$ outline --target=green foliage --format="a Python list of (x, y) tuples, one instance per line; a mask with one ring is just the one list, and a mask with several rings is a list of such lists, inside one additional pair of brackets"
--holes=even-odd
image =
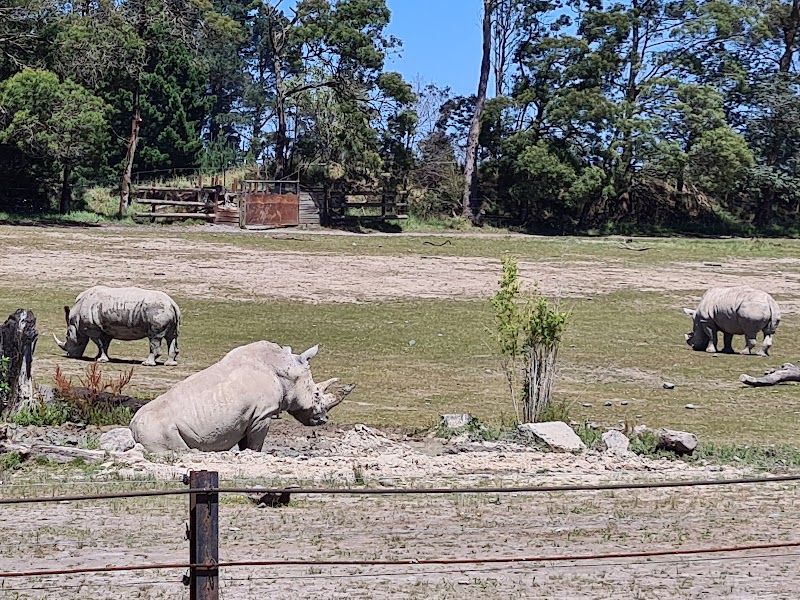
[(523, 294), (516, 259), (506, 256), (502, 260), (503, 271), (499, 284), (499, 289), (491, 301), (495, 319), (495, 336), (516, 416), (520, 419), (519, 405), (522, 404), (522, 417), (527, 423), (539, 420), (551, 404), (558, 349), (569, 319), (569, 314), (560, 311), (535, 291), (531, 294)]
[(41, 403), (36, 404), (31, 408), (25, 408), (10, 417), (9, 422), (23, 426), (59, 426), (67, 422), (82, 423), (89, 425), (100, 426), (119, 425), (126, 426), (130, 421), (133, 415), (132, 409), (125, 407), (116, 407), (101, 405), (87, 405), (73, 404), (62, 400), (47, 404)]
[(22, 456), (16, 452), (8, 452), (0, 454), (0, 473), (17, 470), (22, 467)]
[(10, 364), (10, 357), (2, 356), (4, 357), (0, 357), (0, 407), (4, 407), (8, 400), (8, 396), (11, 390), (11, 386), (9, 380), (9, 376), (8, 372)]
[(656, 435), (650, 431), (643, 431), (641, 434), (634, 435), (629, 438), (630, 443), (629, 450), (639, 455), (648, 456), (658, 456), (659, 452), (657, 449), (658, 440)]
[(582, 423), (575, 430), (576, 433), (581, 440), (586, 445), (587, 449), (593, 449), (598, 447), (602, 439), (602, 431), (598, 429), (591, 427), (586, 423)]
[(487, 424), (474, 417), (470, 421), (467, 425), (457, 428), (451, 428), (445, 427), (440, 424), (435, 428), (434, 433), (436, 437), (448, 440), (457, 437), (465, 436), (470, 441), (478, 442), (483, 441), (496, 441), (513, 434), (515, 430), (514, 424), (508, 421), (503, 414), (497, 424)]
[(26, 69), (0, 84), (0, 142), (14, 144), (24, 153), (48, 156), (62, 164), (69, 162), (79, 164), (96, 156), (97, 149), (104, 146), (108, 138), (108, 130), (106, 117), (108, 108), (101, 100), (82, 87), (70, 81), (61, 82), (54, 73)]

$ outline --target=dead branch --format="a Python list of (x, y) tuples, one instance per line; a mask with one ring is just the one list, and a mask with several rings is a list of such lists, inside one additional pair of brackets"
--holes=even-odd
[(740, 380), (743, 384), (755, 387), (771, 386), (785, 382), (800, 382), (800, 368), (790, 363), (786, 363), (779, 369), (771, 372), (767, 372), (764, 377), (757, 378), (744, 374), (740, 375)]

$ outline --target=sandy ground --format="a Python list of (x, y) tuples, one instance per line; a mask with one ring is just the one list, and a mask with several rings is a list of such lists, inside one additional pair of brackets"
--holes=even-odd
[[(355, 559), (409, 560), (409, 565), (370, 567), (293, 566), (279, 568), (227, 568), (222, 571), (221, 599), (262, 598), (582, 598), (795, 598), (800, 569), (791, 549), (708, 556), (597, 560), (590, 563), (494, 564), (450, 566), (413, 565), (412, 559), (574, 555), (767, 543), (795, 539), (799, 486), (790, 483), (734, 487), (508, 495), (488, 494), (415, 496), (295, 496), (289, 507), (258, 508), (244, 496), (223, 496), (220, 512), (220, 560)], [(314, 482), (318, 485), (354, 485), (354, 466), (360, 469), (368, 486), (441, 486), (530, 485), (735, 477), (747, 471), (628, 456), (616, 457), (594, 452), (575, 456), (542, 452), (512, 444), (442, 443), (436, 440), (400, 438), (360, 426), (345, 431), (324, 428), (309, 436), (297, 424), (277, 422), (269, 452), (194, 454), (149, 461), (131, 452), (127, 458), (92, 474), (93, 483), (79, 483), (80, 472), (69, 482), (25, 484), (25, 473), (2, 482), (2, 495), (105, 492), (123, 489), (182, 487), (178, 480), (188, 469), (218, 469), (223, 485), (275, 485)], [(0, 571), (186, 561), (189, 546), (183, 537), (189, 501), (184, 497), (4, 507), (0, 515)], [(6, 581), (0, 589), (1, 598), (186, 598), (189, 594), (180, 583), (181, 569), (135, 573), (83, 575)], [(139, 479), (128, 483), (101, 481), (111, 474)]]
[[(37, 231), (35, 248), (23, 240), (25, 229), (0, 227), (0, 243), (10, 250), (0, 257), (0, 279), (31, 287), (48, 287), (53, 280), (77, 291), (96, 284), (150, 286), (188, 297), (223, 300), (250, 301), (279, 298), (318, 302), (353, 302), (412, 298), (445, 299), (489, 298), (495, 291), (499, 270), (498, 260), (486, 258), (412, 255), (392, 257), (269, 251), (165, 236), (145, 238), (117, 234), (103, 236), (99, 241), (89, 233), (58, 229)], [(621, 259), (598, 261), (566, 259), (534, 262), (520, 261), (521, 276), (529, 282), (537, 280), (546, 295), (570, 297), (592, 297), (621, 290), (684, 292), (719, 285), (745, 284), (765, 286), (774, 294), (800, 295), (800, 260), (736, 260), (720, 266), (706, 266), (701, 262), (632, 267)]]

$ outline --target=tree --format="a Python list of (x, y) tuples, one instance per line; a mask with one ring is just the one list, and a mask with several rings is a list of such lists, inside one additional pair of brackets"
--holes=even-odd
[(60, 213), (67, 214), (71, 209), (71, 193), (70, 180), (74, 166), (88, 164), (99, 157), (108, 142), (107, 105), (84, 88), (70, 81), (60, 82), (55, 73), (26, 69), (0, 84), (0, 143), (15, 144), (23, 154), (47, 158), (60, 168), (62, 175)]
[[(376, 100), (373, 92), (380, 89), (380, 79), (387, 52), (398, 45), (398, 40), (383, 34), (391, 16), (384, 0), (339, 0), (335, 3), (327, 0), (300, 0), (289, 16), (276, 5), (266, 5), (265, 55), (272, 72), (270, 80), (265, 78), (267, 102), (273, 112), (264, 122), (273, 126), (275, 177), (285, 177), (290, 164), (292, 144), (297, 142), (290, 134), (293, 119), (296, 137), (300, 132), (296, 119), (304, 109), (301, 103), (312, 99), (318, 90), (330, 90), (334, 93), (330, 98), (341, 105), (345, 112), (359, 111)], [(370, 116), (364, 113), (365, 118), (370, 122)], [(303, 124), (307, 130), (308, 120)]]
[(481, 124), (482, 113), (486, 103), (487, 90), (491, 64), (492, 34), (492, 17), (495, 7), (495, 0), (484, 0), (483, 7), (482, 30), (482, 55), (478, 88), (475, 105), (470, 127), (465, 156), (464, 183), (464, 190), (462, 200), (462, 217), (471, 219), (477, 223), (481, 209), (475, 210), (473, 201), (477, 185), (476, 169), (477, 163), (477, 153)]

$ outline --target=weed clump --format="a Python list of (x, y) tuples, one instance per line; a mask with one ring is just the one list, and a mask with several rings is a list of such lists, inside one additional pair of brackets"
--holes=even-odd
[(58, 365), (54, 374), (55, 392), (55, 401), (47, 403), (41, 401), (19, 411), (10, 417), (10, 422), (24, 426), (57, 426), (69, 422), (83, 423), (96, 426), (115, 425), (128, 425), (133, 415), (132, 409), (126, 406), (115, 405), (113, 401), (115, 397), (120, 396), (133, 377), (134, 368), (115, 377), (104, 379), (99, 364), (95, 362), (88, 367), (83, 375), (78, 377), (80, 386), (73, 385), (72, 377), (67, 378)]

